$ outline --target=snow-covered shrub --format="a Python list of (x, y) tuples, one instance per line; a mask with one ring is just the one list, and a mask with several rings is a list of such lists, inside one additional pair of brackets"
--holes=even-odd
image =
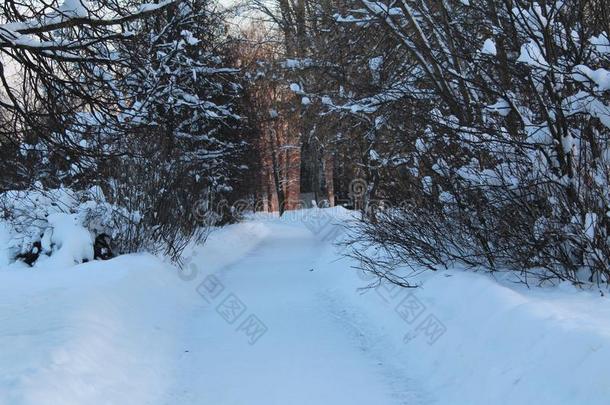
[(93, 238), (89, 230), (84, 227), (81, 219), (78, 214), (54, 213), (47, 217), (48, 225), (41, 242), (41, 254), (47, 253), (51, 256), (49, 260), (42, 260), (43, 256), (38, 261), (47, 262), (51, 261), (53, 265), (59, 268), (65, 267), (87, 261), (92, 260), (94, 256)]
[[(386, 49), (380, 64), (376, 63), (372, 86), (359, 86), (363, 76), (353, 75), (349, 81), (332, 85), (318, 100), (327, 107), (327, 113), (346, 121), (344, 116), (349, 114), (369, 126), (363, 137), (376, 157), (364, 162), (363, 176), (368, 183), (366, 199), (390, 199), (395, 209), (367, 217), (355, 242), (365, 241), (382, 248), (374, 259), (364, 260), (368, 267), (381, 269), (379, 276), (408, 261), (418, 261), (433, 268), (457, 262), (478, 267), (516, 269), (526, 274), (534, 270), (539, 277), (598, 283), (610, 283), (610, 70), (610, 34), (603, 2), (583, 0), (533, 2), (445, 1), (360, 1), (358, 7), (336, 10), (337, 31), (350, 39), (358, 35), (391, 37), (394, 45)], [(385, 50), (378, 49), (352, 49), (348, 56), (349, 69), (369, 72), (371, 57)], [(351, 30), (340, 30), (348, 24)]]
[(126, 210), (108, 203), (100, 189), (95, 187), (85, 191), (76, 191), (64, 188), (45, 190), (39, 187), (31, 190), (10, 191), (0, 194), (0, 227), (3, 231), (4, 262), (22, 259), (30, 264), (51, 261), (60, 267), (94, 259), (94, 242), (99, 235), (107, 235), (112, 239), (120, 240), (121, 236), (137, 222), (137, 215), (129, 215)]
[(162, 253), (176, 260), (189, 242), (202, 240), (206, 236), (209, 215), (201, 211), (202, 201), (215, 199), (232, 192), (242, 165), (244, 144), (238, 130), (242, 126), (236, 101), (241, 93), (238, 70), (230, 67), (233, 63), (222, 29), (222, 15), (211, 2), (204, 0), (183, 0), (169, 7), (168, 12), (158, 14), (146, 20), (145, 29), (127, 46), (118, 50), (124, 57), (131, 60), (136, 67), (127, 74), (121, 86), (134, 100), (121, 116), (131, 126), (116, 137), (129, 140), (120, 147), (122, 152), (101, 166), (105, 179), (104, 190), (110, 201), (140, 215), (139, 221), (121, 236), (120, 244), (127, 251), (145, 250)]
[[(11, 252), (32, 263), (40, 253), (46, 255), (54, 253), (43, 242), (45, 230), (53, 227), (49, 220), (55, 212), (76, 215), (70, 220), (89, 231), (101, 243), (108, 236), (112, 241), (115, 254), (145, 250), (165, 254), (177, 259), (186, 243), (205, 237), (208, 216), (199, 211), (201, 200), (234, 192), (235, 177), (241, 171), (243, 143), (239, 131), (241, 118), (236, 103), (242, 91), (224, 30), (223, 14), (208, 0), (185, 0), (160, 6), (158, 12), (147, 13), (131, 23), (126, 20), (120, 31), (129, 33), (123, 42), (100, 41), (100, 49), (112, 49), (112, 56), (101, 59), (120, 62), (120, 67), (91, 61), (80, 65), (76, 60), (70, 72), (86, 71), (87, 75), (73, 74), (80, 79), (78, 97), (72, 98), (66, 88), (36, 89), (31, 93), (47, 95), (45, 102), (37, 103), (52, 110), (58, 116), (51, 120), (43, 113), (28, 113), (26, 123), (18, 125), (24, 133), (16, 134), (11, 117), (0, 121), (0, 126), (9, 134), (10, 146), (16, 145), (19, 153), (7, 152), (18, 173), (7, 175), (6, 184), (0, 184), (0, 190), (47, 190), (7, 192), (4, 199), (6, 222), (11, 228)], [(55, 107), (64, 105), (65, 97), (72, 107), (54, 111)], [(102, 2), (99, 11), (110, 3)]]

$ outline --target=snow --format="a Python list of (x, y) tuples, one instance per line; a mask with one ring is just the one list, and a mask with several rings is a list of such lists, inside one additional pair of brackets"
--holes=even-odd
[(439, 194), (439, 200), (444, 203), (449, 204), (455, 203), (456, 201), (455, 197), (450, 193), (445, 191), (444, 191)]
[[(93, 239), (90, 232), (84, 227), (78, 214), (55, 213), (48, 216), (47, 220), (50, 227), (46, 230), (50, 244), (45, 246), (45, 239), (43, 236), (43, 250), (54, 250), (50, 257), (44, 256), (40, 258), (52, 262), (53, 267), (60, 268), (68, 267), (86, 261), (92, 260), (94, 255), (93, 246)], [(48, 266), (50, 265), (43, 260), (41, 264), (37, 262), (37, 265)]]
[[(344, 208), (314, 209), (286, 213), (283, 217), (258, 213), (242, 223), (215, 230), (204, 247), (194, 247), (182, 272), (149, 255), (127, 255), (105, 262), (94, 261), (72, 267), (40, 266), (34, 269), (0, 268), (0, 397), (0, 405), (53, 404), (245, 404), (252, 405), (351, 404), (517, 404), (607, 404), (610, 393), (607, 376), (610, 372), (610, 303), (594, 291), (579, 291), (568, 285), (530, 289), (511, 282), (510, 273), (478, 274), (457, 269), (422, 273), (412, 280), (422, 286), (414, 290), (385, 285), (361, 290), (375, 281), (353, 269), (354, 261), (340, 257), (333, 241), (339, 240), (352, 214)], [(62, 216), (52, 220), (69, 228), (71, 217)]]
[[(93, 258), (93, 238), (97, 235), (104, 233), (116, 238), (119, 234), (128, 232), (129, 223), (138, 223), (139, 212), (130, 213), (119, 207), (107, 203), (100, 187), (93, 187), (88, 190), (76, 191), (66, 188), (43, 190), (39, 184), (31, 190), (8, 191), (0, 194), (0, 265), (14, 261), (17, 255), (37, 250), (36, 244), (41, 242), (41, 254), (36, 263), (50, 259), (54, 267), (62, 268)], [(130, 220), (123, 223), (121, 218)]]
[(177, 0), (163, 0), (165, 1), (160, 1), (157, 3), (147, 3), (140, 5), (139, 10), (140, 13), (143, 13), (152, 12), (168, 5), (175, 2)]
[(497, 54), (495, 42), (490, 38), (489, 38), (484, 41), (483, 47), (481, 51), (484, 54), (492, 55), (494, 56)]
[[(1, 271), (0, 314), (2, 320), (0, 338), (0, 405), (38, 404), (55, 404), (68, 405), (125, 403), (136, 404), (154, 403), (169, 382), (168, 373), (174, 355), (180, 355), (172, 338), (174, 330), (180, 328), (181, 297), (173, 276), (162, 263), (150, 256), (125, 256), (109, 262), (93, 262), (69, 268), (47, 268), (34, 271), (28, 269)], [(159, 297), (171, 297), (166, 300)]]
[(601, 68), (594, 70), (584, 65), (577, 65), (574, 69), (574, 73), (573, 75), (574, 79), (581, 82), (590, 81), (594, 82), (597, 86), (598, 91), (605, 91), (610, 90), (610, 71), (605, 69)]
[(333, 104), (332, 100), (331, 98), (327, 96), (323, 96), (321, 99), (321, 101), (323, 105), (332, 106)]
[(296, 93), (297, 93), (301, 92), (301, 88), (299, 84), (295, 83), (291, 83), (289, 87), (290, 87), (290, 90)]
[(194, 46), (196, 45), (201, 41), (195, 37), (194, 36), (192, 32), (188, 30), (182, 30), (181, 33), (187, 44)]
[[(95, 14), (101, 10), (98, 7), (85, 0), (64, 0), (58, 5), (52, 3), (44, 4), (44, 8), (35, 11), (42, 14), (35, 18), (23, 21), (16, 21), (0, 24), (0, 28), (7, 38), (3, 38), (4, 44), (9, 43), (13, 43), (29, 47), (52, 48), (65, 45), (70, 43), (55, 39), (47, 41), (41, 41), (31, 36), (21, 35), (21, 31), (25, 31), (34, 28), (47, 28), (53, 25), (74, 19), (86, 18), (92, 20), (102, 20)], [(172, 4), (175, 0), (164, 0), (157, 3), (146, 3), (140, 5), (134, 15), (141, 14), (150, 13)], [(120, 19), (115, 15), (108, 13), (103, 21), (111, 25), (115, 25), (119, 23)], [(74, 57), (74, 54), (49, 49), (49, 53), (55, 55), (65, 55), (68, 57)], [(112, 23), (112, 18), (117, 18), (116, 23)], [(109, 10), (104, 10), (103, 14)]]
[(520, 55), (517, 61), (524, 63), (532, 67), (539, 68), (544, 70), (548, 70), (550, 66), (546, 60), (541, 50), (537, 44), (532, 39), (530, 41), (522, 45)]
[[(445, 399), (456, 398), (457, 403), (481, 404), (498, 403), (534, 403), (555, 404), (606, 403), (610, 389), (597, 375), (607, 373), (609, 350), (607, 343), (610, 336), (610, 310), (607, 299), (584, 293), (577, 293), (567, 286), (564, 290), (532, 291), (504, 286), (482, 275), (451, 271), (431, 278), (424, 284), (420, 300), (433, 306), (448, 331), (435, 345), (434, 349), (421, 356), (414, 368), (424, 370), (420, 376), (434, 382), (434, 390), (444, 390)], [(426, 350), (421, 341), (414, 349)]]
[(598, 52), (603, 55), (608, 54), (610, 53), (610, 42), (608, 38), (605, 34), (599, 34), (601, 35), (591, 37), (589, 41), (592, 45), (594, 45), (597, 51)]
[(496, 112), (505, 117), (506, 116), (510, 113), (511, 109), (511, 107), (507, 100), (500, 98), (494, 104), (487, 106), (487, 109), (493, 112)]
[(369, 60), (368, 64), (370, 69), (374, 84), (378, 84), (380, 80), (380, 71), (381, 67), (383, 64), (384, 60), (383, 56), (379, 56), (369, 59)]
[(367, 9), (376, 14), (379, 14), (391, 16), (399, 16), (403, 15), (403, 11), (397, 7), (389, 7), (381, 2), (373, 1), (366, 1), (366, 0), (362, 2), (366, 5)]
[(578, 91), (577, 93), (564, 99), (562, 106), (567, 113), (566, 115), (573, 115), (579, 113), (587, 113), (594, 117), (598, 118), (600, 122), (610, 129), (610, 107), (597, 98), (586, 92), (582, 91)]
[(86, 7), (81, 0), (65, 0), (59, 10), (61, 13), (71, 17), (87, 17), (89, 13)]
[(313, 66), (313, 62), (311, 59), (306, 58), (302, 59), (287, 59), (281, 63), (282, 67), (288, 69), (302, 69), (307, 68)]

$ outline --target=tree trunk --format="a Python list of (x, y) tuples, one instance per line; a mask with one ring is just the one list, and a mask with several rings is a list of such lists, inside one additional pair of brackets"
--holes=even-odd
[(324, 176), (326, 189), (327, 199), (329, 206), (332, 207), (335, 205), (334, 184), (334, 157), (332, 153), (326, 152), (324, 158)]
[(301, 155), (301, 147), (300, 143), (297, 139), (295, 144), (287, 145), (286, 156), (286, 168), (285, 197), (286, 197), (285, 204), (285, 210), (293, 210), (301, 208), (300, 193)]

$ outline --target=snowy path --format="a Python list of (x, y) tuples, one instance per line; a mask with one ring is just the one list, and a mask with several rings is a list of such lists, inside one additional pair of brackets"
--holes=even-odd
[[(366, 285), (346, 259), (340, 259), (331, 243), (323, 241), (325, 232), (312, 232), (300, 219), (262, 217), (218, 230), (195, 254), (184, 275), (150, 255), (127, 255), (105, 262), (93, 262), (69, 268), (0, 268), (0, 405), (371, 405), (470, 404), (475, 405), (535, 403), (545, 405), (607, 404), (610, 397), (610, 300), (596, 291), (578, 291), (568, 285), (533, 290), (502, 280), (503, 275), (472, 274), (458, 269), (424, 273), (416, 279), (423, 287), (413, 290), (382, 286), (362, 292), (358, 289)], [(327, 211), (338, 222), (344, 221), (348, 211)]]
[[(187, 351), (178, 364), (182, 377), (167, 397), (167, 404), (289, 404), (293, 405), (308, 404), (418, 404), (415, 385), (407, 376), (393, 368), (383, 354), (373, 352), (356, 324), (351, 323), (348, 308), (341, 308), (328, 283), (329, 245), (319, 242), (306, 228), (274, 225), (253, 251), (246, 254), (238, 262), (222, 268), (214, 274), (220, 284), (210, 284), (212, 293), (208, 294), (204, 287), (202, 305), (190, 314), (184, 340)], [(220, 313), (236, 296), (246, 307), (242, 316), (231, 325)], [(262, 329), (240, 327), (251, 313), (263, 322), (267, 330), (261, 337)], [(214, 290), (223, 289), (214, 299)]]
[(241, 224), (215, 232), (202, 250), (197, 251), (192, 263), (199, 271), (191, 278), (180, 276), (150, 255), (125, 256), (108, 262), (95, 262), (67, 269), (14, 269), (0, 272), (0, 405), (160, 404), (173, 405), (296, 405), (421, 404), (423, 397), (393, 354), (392, 345), (363, 314), (351, 306), (345, 292), (358, 296), (356, 288), (364, 284), (338, 260), (331, 244), (321, 241), (299, 222), (268, 219), (264, 221)]

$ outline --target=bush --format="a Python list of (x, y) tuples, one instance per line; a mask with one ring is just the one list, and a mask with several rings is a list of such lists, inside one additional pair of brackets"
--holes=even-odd
[(76, 191), (66, 188), (43, 190), (39, 184), (33, 190), (9, 191), (0, 194), (0, 224), (4, 231), (7, 241), (8, 261), (20, 260), (30, 264), (52, 261), (53, 265), (66, 266), (91, 260), (95, 257), (110, 258), (111, 246), (106, 246), (106, 251), (99, 250), (96, 256), (95, 243), (102, 248), (100, 238), (106, 236), (112, 240), (121, 241), (124, 235), (138, 223), (138, 213), (130, 213), (125, 209), (108, 203), (100, 189), (95, 187), (85, 191)]

